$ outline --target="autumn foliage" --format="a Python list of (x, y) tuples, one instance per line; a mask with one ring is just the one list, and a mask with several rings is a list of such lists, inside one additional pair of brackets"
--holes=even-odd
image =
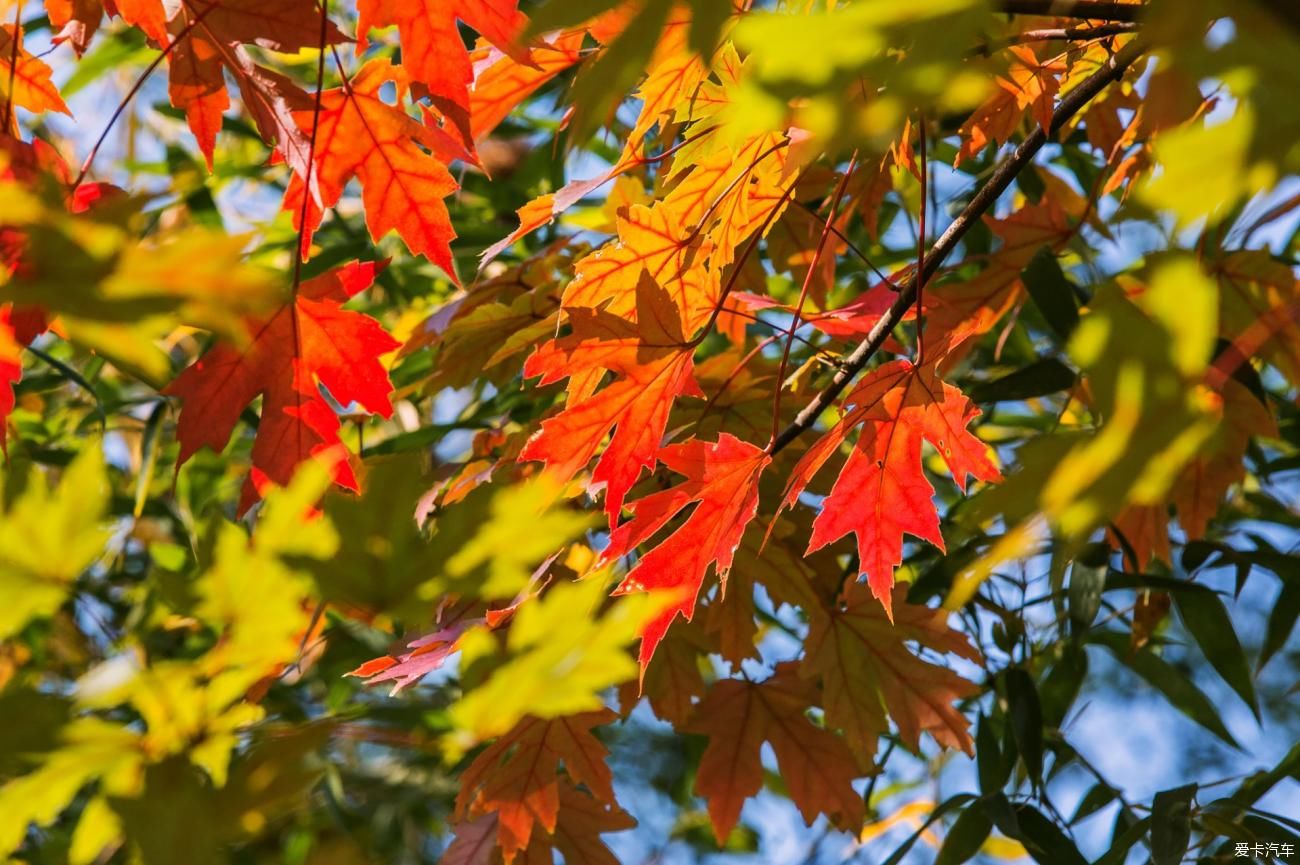
[[(23, 862), (435, 862), (462, 865), (671, 861), (770, 846), (745, 820), (774, 801), (820, 831), (891, 865), (931, 844), (944, 864), (983, 855), (1084, 863), (1073, 825), (1106, 808), (1116, 814), (1097, 861), (1120, 863), (1141, 842), (1161, 865), (1296, 829), (1258, 803), (1300, 764), (1300, 750), (1219, 798), (1192, 783), (1135, 806), (1069, 740), (1092, 657), (1160, 692), (1190, 729), (1238, 747), (1204, 679), (1272, 723), (1262, 667), (1286, 649), (1300, 605), (1295, 565), (1276, 538), (1295, 540), (1300, 321), (1293, 191), (1300, 21), (1282, 2), (1132, 2), (588, 0), (21, 0), (0, 8), (0, 387), (0, 716), (16, 720), (0, 745), (0, 853)], [(1237, 639), (1234, 603), (1251, 585), (1277, 590), (1259, 638)], [(963, 793), (930, 803), (920, 780), (973, 757)], [(646, 826), (647, 790), (673, 814), (670, 833)], [(1076, 775), (1089, 784), (1072, 818), (1055, 801)], [(1201, 676), (1174, 662), (1194, 643)]]

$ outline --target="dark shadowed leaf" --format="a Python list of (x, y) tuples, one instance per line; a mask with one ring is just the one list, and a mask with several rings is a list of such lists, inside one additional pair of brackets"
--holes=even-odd
[(1158, 792), (1154, 798), (1152, 808), (1151, 852), (1154, 865), (1177, 865), (1185, 853), (1190, 840), (1191, 826), (1191, 804), (1197, 790), (1196, 784)]

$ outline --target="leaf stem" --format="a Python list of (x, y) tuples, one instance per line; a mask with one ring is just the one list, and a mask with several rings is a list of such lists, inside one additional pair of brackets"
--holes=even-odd
[(16, 79), (16, 70), (20, 57), (20, 46), (22, 34), (22, 26), (21, 19), (23, 8), (23, 0), (18, 0), (15, 10), (14, 29), (8, 79), (8, 88), (6, 94), (3, 121), (0, 125), (0, 132), (8, 134), (14, 119), (14, 99)]
[(195, 29), (216, 5), (206, 8), (188, 23), (160, 52), (149, 64), (117, 106), (83, 163), (76, 179), (70, 189), (75, 192), (85, 180), (91, 167), (107, 137), (125, 110), (161, 62), (169, 56), (175, 47)]

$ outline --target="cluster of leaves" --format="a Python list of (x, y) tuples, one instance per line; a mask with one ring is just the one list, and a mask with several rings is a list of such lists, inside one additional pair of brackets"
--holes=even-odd
[[(744, 805), (758, 795), (783, 798), (805, 820), (863, 844), (923, 811), (890, 865), (925, 839), (945, 864), (1009, 852), (1045, 863), (1084, 862), (1071, 827), (1107, 810), (1115, 819), (1099, 861), (1121, 863), (1142, 843), (1158, 863), (1234, 856), (1236, 843), (1289, 840), (1300, 826), (1260, 805), (1276, 784), (1300, 774), (1300, 748), (1217, 799), (1193, 783), (1135, 804), (1066, 735), (1081, 693), (1124, 668), (1227, 747), (1239, 746), (1204, 683), (1211, 674), (1267, 724), (1286, 700), (1257, 674), (1287, 647), (1300, 606), (1300, 569), (1275, 539), (1294, 537), (1300, 379), (1300, 286), (1283, 224), (1300, 205), (1277, 191), (1300, 167), (1291, 105), (1300, 20), (1270, 2), (838, 2), (410, 0), (53, 0), (19, 3), (0, 38), (0, 442), (7, 454), (0, 514), (0, 715), (0, 853), (25, 862), (196, 861), (534, 863), (618, 862), (603, 836), (636, 827), (626, 790), (650, 787), (674, 808), (673, 832), (647, 843), (655, 857), (751, 849)], [(98, 140), (59, 141), (65, 99), (121, 67), (132, 75)], [(1218, 585), (1230, 567), (1237, 585), (1278, 587), (1261, 640), (1242, 645)], [(925, 804), (917, 789), (958, 750), (975, 758), (979, 790)], [(1081, 777), (1089, 786), (1070, 818), (1055, 803)], [(1180, 635), (1204, 653), (1203, 676), (1186, 672)], [(125, 130), (127, 159), (99, 157), (111, 133)], [(900, 759), (930, 771), (888, 786)], [(169, 86), (151, 106), (151, 74), (165, 66)], [(31, 50), (45, 40), (67, 80)], [(61, 151), (87, 150), (77, 171)]]

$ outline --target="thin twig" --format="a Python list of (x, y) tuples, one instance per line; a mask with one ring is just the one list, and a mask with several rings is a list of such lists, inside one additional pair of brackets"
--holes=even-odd
[[(1036, 128), (1010, 156), (998, 165), (988, 180), (934, 244), (926, 257), (924, 279), (932, 276), (965, 235), (994, 204), (1015, 178), (1033, 159), (1051, 135), (1056, 132), (1110, 83), (1119, 79), (1141, 54), (1143, 49), (1138, 43), (1132, 43), (1113, 56), (1107, 65), (1096, 72), (1064, 97), (1054, 112), (1050, 129)], [(917, 274), (913, 274), (903, 286), (893, 304), (848, 357), (829, 383), (796, 417), (772, 444), (770, 453), (777, 453), (810, 427), (826, 408), (830, 406), (856, 374), (862, 370), (914, 303), (917, 293)]]
[(1106, 0), (997, 0), (994, 6), (997, 11), (1012, 14), (1039, 15), (1053, 17), (1066, 17), (1089, 20), (1100, 20), (1124, 22), (1135, 22), (1141, 20), (1146, 11), (1145, 5), (1117, 2)]
[(1013, 45), (1049, 41), (1089, 41), (1119, 35), (1134, 33), (1140, 29), (1136, 22), (1110, 22), (1089, 27), (1044, 28), (1029, 30), (998, 40), (978, 46), (972, 53), (982, 56), (988, 56), (994, 52)]
[(204, 10), (192, 20), (173, 38), (169, 42), (144, 70), (118, 105), (85, 159), (71, 188), (74, 192), (84, 182), (97, 155), (108, 135), (131, 102), (157, 67), (170, 55), (174, 48), (196, 28), (211, 10), (217, 8), (214, 4)]

